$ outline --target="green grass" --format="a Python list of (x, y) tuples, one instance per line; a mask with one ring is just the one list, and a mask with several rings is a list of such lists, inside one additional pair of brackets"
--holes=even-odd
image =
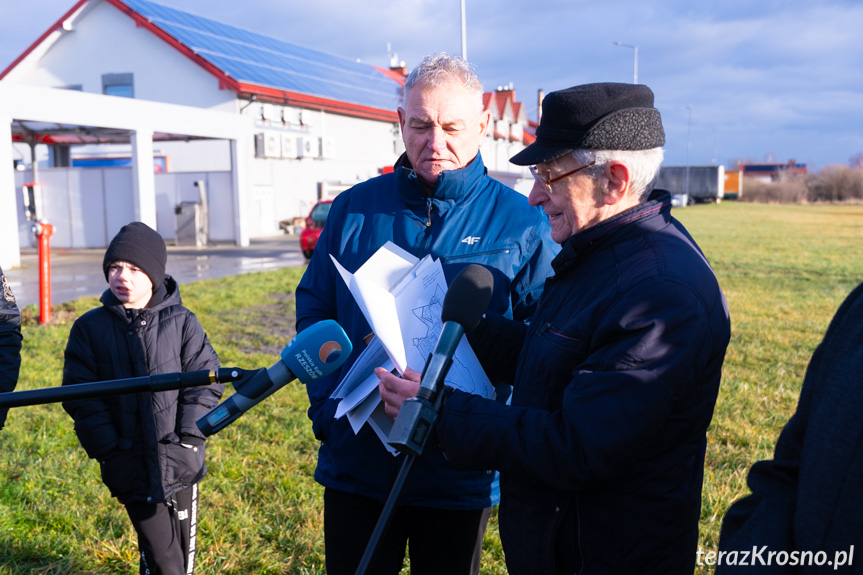
[(722, 517), (732, 502), (747, 494), (746, 475), (753, 461), (770, 458), (779, 433), (795, 409), (806, 366), (839, 305), (853, 288), (863, 281), (863, 258), (859, 249), (863, 241), (863, 206), (794, 206), (728, 203), (675, 210), (674, 215), (688, 228), (713, 265), (730, 306), (732, 336), (725, 361), (719, 397), (709, 433), (702, 504), (700, 548), (706, 552), (716, 550)]
[[(715, 551), (722, 517), (730, 504), (747, 492), (745, 477), (751, 463), (770, 456), (779, 432), (794, 410), (806, 365), (838, 305), (863, 278), (863, 206), (776, 206), (729, 203), (674, 210), (711, 260), (726, 294), (732, 317), (732, 339), (726, 360), (721, 391), (709, 437), (702, 511), (700, 548)], [(307, 401), (303, 387), (292, 383), (214, 437), (208, 443), (209, 476), (201, 483), (202, 511), (199, 536), (198, 572), (204, 574), (324, 574), (321, 489), (313, 480), (317, 445), (305, 414)], [(122, 508), (99, 481), (97, 464), (87, 459), (73, 432), (71, 420), (58, 404), (13, 408), (0, 438), (0, 574), (110, 574), (135, 572), (136, 539)], [(296, 268), (200, 282), (181, 287), (185, 304), (199, 316), (224, 364), (250, 368), (269, 366), (292, 336), (295, 313), (293, 291), (304, 269)], [(55, 307), (53, 325), (40, 326), (32, 319), (26, 321), (20, 390), (59, 386), (62, 368), (62, 354), (72, 319), (99, 303), (93, 297)], [(506, 573), (494, 516), (485, 539), (483, 573)], [(24, 315), (39, 315), (31, 305)]]

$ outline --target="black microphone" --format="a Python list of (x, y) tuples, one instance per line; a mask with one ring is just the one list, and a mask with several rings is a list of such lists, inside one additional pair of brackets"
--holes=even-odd
[(493, 277), (490, 271), (481, 265), (471, 264), (457, 275), (448, 289), (443, 302), (441, 318), (443, 325), (436, 347), (430, 355), (422, 374), (420, 386), (417, 396), (404, 401), (388, 438), (388, 443), (397, 449), (417, 455), (421, 454), (440, 407), (438, 400), (441, 396), (439, 392), (451, 365), (453, 356), (464, 333), (477, 326), (489, 303), (493, 289)]
[(301, 332), (283, 349), (280, 360), (269, 368), (261, 368), (234, 384), (235, 393), (197, 420), (196, 424), (205, 437), (216, 433), (234, 421), (251, 408), (294, 379), (306, 384), (331, 374), (346, 361), (352, 350), (352, 344), (340, 325), (333, 320), (323, 320)]

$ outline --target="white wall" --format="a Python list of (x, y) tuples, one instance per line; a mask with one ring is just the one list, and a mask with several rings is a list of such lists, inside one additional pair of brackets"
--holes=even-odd
[[(17, 221), (16, 214), (17, 206), (14, 194), (8, 192), (15, 187), (14, 173), (12, 169), (13, 157), (11, 146), (0, 145), (0, 166), (7, 165), (7, 170), (0, 170), (0, 268), (10, 269), (20, 265), (20, 245), (16, 225)], [(11, 128), (11, 117), (0, 115), (0, 141), (10, 141), (12, 137)]]
[[(276, 105), (269, 105), (267, 114), (277, 119), (273, 120), (262, 118), (261, 104), (253, 104), (244, 111), (249, 124), (250, 150), (254, 150), (254, 134), (264, 134), (280, 141), (283, 136), (291, 140), (301, 138), (312, 143), (312, 156), (316, 155), (321, 137), (329, 143), (324, 157), (296, 157), (296, 153), (277, 158), (254, 158), (250, 163), (252, 197), (250, 208), (253, 220), (258, 213), (260, 220), (251, 226), (259, 236), (278, 232), (279, 220), (305, 216), (318, 199), (319, 190), (323, 182), (355, 184), (379, 175), (381, 169), (392, 165), (404, 149), (399, 131), (398, 124)], [(298, 121), (301, 113), (302, 124)]]
[(522, 176), (530, 176), (526, 168), (517, 166), (509, 162), (510, 158), (525, 148), (523, 144), (519, 142), (512, 142), (507, 139), (495, 139), (490, 131), (482, 144), (481, 152), (485, 163), (489, 171), (502, 172), (508, 172)]
[(135, 25), (135, 21), (104, 1), (90, 3), (81, 17), (73, 21), (72, 30), (61, 34), (57, 40), (38, 61), (28, 58), (8, 74), (4, 81), (56, 88), (81, 85), (85, 92), (102, 94), (102, 75), (109, 73), (134, 73), (134, 98), (234, 112), (236, 96), (228, 90), (219, 90), (218, 79), (146, 29)]
[(224, 140), (195, 140), (193, 141), (162, 141), (154, 142), (154, 154), (159, 155), (165, 155), (168, 160), (168, 172), (195, 172), (228, 171), (232, 168), (231, 164), (230, 143)]
[(209, 241), (214, 242), (226, 242), (234, 240), (234, 214), (232, 196), (232, 177), (230, 172), (190, 172), (188, 173), (168, 173), (155, 175), (158, 231), (167, 240), (175, 239), (176, 224), (175, 215), (175, 207), (183, 202), (199, 202), (199, 188), (195, 186), (195, 181), (203, 181), (206, 190), (209, 216)]
[[(50, 245), (59, 248), (106, 248), (111, 237), (124, 225), (135, 219), (132, 198), (132, 174), (130, 168), (109, 168), (95, 169), (73, 168), (40, 169), (39, 176), (42, 212), (38, 216), (55, 226)], [(36, 241), (31, 229), (31, 222), (26, 221), (23, 205), (22, 185), (31, 181), (32, 174), (28, 172), (15, 172), (16, 201), (18, 212), (19, 243), (23, 246), (36, 247)]]
[[(392, 165), (404, 149), (397, 123), (378, 121), (273, 104), (252, 103), (242, 112), (247, 128), (246, 139), (249, 152), (249, 188), (251, 192), (247, 202), (251, 238), (279, 233), (278, 223), (282, 220), (305, 216), (317, 200), (322, 183), (357, 183), (379, 175), (382, 168)], [(169, 170), (174, 173), (194, 171), (218, 171), (231, 170), (229, 148), (224, 141), (193, 141), (189, 142), (156, 142), (154, 147), (168, 156)], [(279, 142), (278, 157), (254, 157), (254, 139), (256, 134), (263, 134)], [(281, 143), (283, 136), (295, 145), (298, 139), (312, 142), (313, 156), (298, 158), (296, 153), (281, 152)], [(321, 137), (330, 143), (323, 157), (317, 154)]]
[[(134, 219), (132, 200), (132, 168), (55, 168), (39, 171), (42, 212), (39, 216), (48, 220), (55, 228), (51, 240), (52, 248), (106, 248), (110, 240), (122, 227)], [(157, 221), (157, 230), (168, 242), (175, 238), (175, 207), (182, 202), (198, 202), (199, 196), (195, 181), (201, 180), (205, 183), (209, 207), (209, 240), (216, 242), (229, 242), (234, 240), (232, 189), (231, 172), (209, 172), (211, 173), (155, 174)], [(36, 240), (24, 215), (22, 186), (32, 178), (31, 172), (15, 172), (15, 178), (19, 241), (23, 247), (36, 247)]]

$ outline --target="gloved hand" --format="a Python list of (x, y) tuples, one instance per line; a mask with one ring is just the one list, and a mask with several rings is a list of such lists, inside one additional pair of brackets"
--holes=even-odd
[(188, 434), (180, 434), (180, 443), (188, 446), (197, 447), (203, 445), (205, 441), (203, 438), (194, 435)]

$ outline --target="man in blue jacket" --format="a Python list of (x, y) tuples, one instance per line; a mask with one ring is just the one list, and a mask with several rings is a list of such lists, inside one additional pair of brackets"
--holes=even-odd
[[(448, 389), (435, 430), (448, 461), (460, 469), (499, 469), (501, 485), (500, 532), (509, 573), (545, 575), (692, 574), (695, 565), (707, 427), (711, 420), (731, 329), (726, 302), (707, 260), (685, 229), (670, 215), (670, 194), (652, 189), (663, 157), (664, 131), (650, 88), (641, 85), (603, 83), (584, 85), (548, 94), (535, 142), (510, 160), (519, 165), (530, 164), (536, 181), (528, 199), (547, 213), (555, 240), (563, 245), (530, 325), (518, 324), (491, 312), (468, 337), (489, 376), (514, 383), (511, 407)], [(404, 380), (378, 370), (388, 414), (396, 415), (403, 399), (417, 394), (419, 374), (407, 372)]]
[[(346, 419), (333, 419), (337, 403), (329, 397), (361, 351), (370, 328), (329, 257), (333, 256), (352, 273), (389, 240), (418, 257), (430, 254), (440, 260), (448, 281), (470, 263), (481, 263), (493, 271), (498, 281), (490, 308), (502, 315), (521, 322), (532, 314), (557, 248), (549, 234), (549, 226), (540, 209), (530, 206), (523, 196), (488, 177), (479, 150), (490, 121), (490, 113), (483, 110), (483, 87), (465, 60), (437, 53), (424, 59), (406, 80), (403, 107), (398, 110), (406, 151), (393, 172), (362, 183), (336, 197), (313, 256), (296, 292), (297, 331), (327, 318), (337, 320), (354, 343), (354, 353), (337, 373), (307, 386), (311, 405), (309, 412), (316, 437), (321, 441), (315, 479), (324, 486), (326, 565), (329, 575), (354, 574), (404, 458), (391, 456), (368, 425), (355, 435)], [(408, 539), (412, 573), (476, 574), (484, 529), (490, 508), (498, 501), (495, 473), (489, 468), (457, 472), (436, 449), (428, 449), (415, 463), (385, 537), (380, 541), (370, 572), (398, 574), (402, 566)]]

